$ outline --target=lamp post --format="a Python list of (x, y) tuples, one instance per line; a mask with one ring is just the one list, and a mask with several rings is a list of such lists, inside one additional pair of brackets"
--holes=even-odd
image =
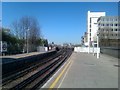
[(29, 27), (27, 30), (26, 36), (27, 34), (27, 53), (29, 53), (29, 46), (28, 39), (28, 35)]
[(109, 35), (109, 28), (107, 31), (107, 36), (108, 42), (107, 40), (108, 44), (108, 47), (110, 47)]
[[(90, 41), (88, 40), (88, 53), (90, 53)], [(89, 33), (87, 33), (88, 37), (89, 37)], [(89, 39), (89, 38), (88, 38)]]
[(89, 43), (88, 48), (88, 53), (90, 53), (90, 40), (89, 42), (88, 45)]
[(99, 57), (99, 52), (100, 54), (99, 47), (99, 33), (97, 31), (97, 60)]
[(93, 55), (95, 55), (94, 52), (94, 42), (92, 43), (93, 47)]

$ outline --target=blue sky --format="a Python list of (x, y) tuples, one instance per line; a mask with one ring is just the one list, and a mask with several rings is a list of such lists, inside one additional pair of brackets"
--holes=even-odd
[(118, 3), (116, 2), (73, 2), (75, 3), (71, 2), (3, 2), (2, 5), (2, 21), (3, 27), (11, 28), (11, 23), (16, 20), (19, 19), (23, 16), (31, 16), (37, 18), (39, 22), (41, 29), (42, 35), (43, 33), (44, 38), (48, 39), (49, 42), (54, 42), (58, 44), (67, 43), (69, 43), (80, 44), (81, 38), (82, 34), (83, 35), (87, 28), (86, 29), (87, 17), (87, 11), (102, 11), (106, 12), (106, 15), (109, 16), (117, 16), (118, 14)]

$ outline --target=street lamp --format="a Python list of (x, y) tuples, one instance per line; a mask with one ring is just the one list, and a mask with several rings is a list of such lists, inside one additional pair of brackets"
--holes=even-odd
[(90, 40), (88, 43), (88, 53), (90, 53)]
[[(90, 42), (88, 39), (88, 53), (90, 53)], [(89, 39), (88, 36), (89, 38), (89, 33), (87, 31), (87, 38)]]
[(94, 50), (94, 42), (92, 42), (93, 50), (93, 55), (95, 55)]
[(26, 40), (27, 38), (27, 53), (29, 53), (29, 47), (28, 38), (28, 34), (29, 28), (28, 28), (26, 33), (27, 37)]
[(97, 31), (97, 58), (98, 60), (100, 51), (99, 48), (100, 50), (99, 45), (99, 33)]
[(108, 44), (108, 48), (110, 46), (109, 37), (109, 30), (107, 30), (107, 36), (108, 42), (107, 40)]

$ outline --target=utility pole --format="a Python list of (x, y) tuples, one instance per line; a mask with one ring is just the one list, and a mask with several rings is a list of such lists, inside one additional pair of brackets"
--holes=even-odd
[[(90, 41), (88, 40), (88, 53), (90, 53)], [(87, 32), (88, 36), (89, 37), (89, 33), (88, 34)], [(87, 38), (89, 39), (91, 38), (89, 38)]]
[(99, 52), (100, 54), (99, 47), (99, 33), (97, 31), (97, 60), (99, 57)]
[(27, 34), (27, 53), (29, 53), (29, 46), (28, 39), (28, 35), (29, 27), (27, 30), (26, 36)]
[(94, 41), (92, 42), (93, 50), (93, 55), (95, 55), (94, 52)]

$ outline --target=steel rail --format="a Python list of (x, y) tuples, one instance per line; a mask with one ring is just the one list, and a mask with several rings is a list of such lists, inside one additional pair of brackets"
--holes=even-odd
[[(47, 63), (45, 67), (44, 67), (33, 75), (29, 77), (23, 81), (19, 83), (11, 88), (8, 89), (12, 90), (15, 90), (16, 89), (20, 90), (26, 88), (24, 87), (34, 89), (43, 84), (43, 81), (44, 83), (47, 79), (48, 78), (53, 74), (51, 73), (54, 73), (57, 68), (71, 55), (72, 51), (64, 50), (62, 50), (61, 53), (57, 54), (56, 57), (54, 55), (54, 60), (52, 60), (53, 58), (50, 59), (43, 64), (43, 66), (46, 62)], [(31, 83), (34, 82), (34, 83), (37, 82), (35, 85)], [(39, 78), (40, 76), (41, 78), (42, 79)], [(37, 79), (38, 78), (40, 79)]]

